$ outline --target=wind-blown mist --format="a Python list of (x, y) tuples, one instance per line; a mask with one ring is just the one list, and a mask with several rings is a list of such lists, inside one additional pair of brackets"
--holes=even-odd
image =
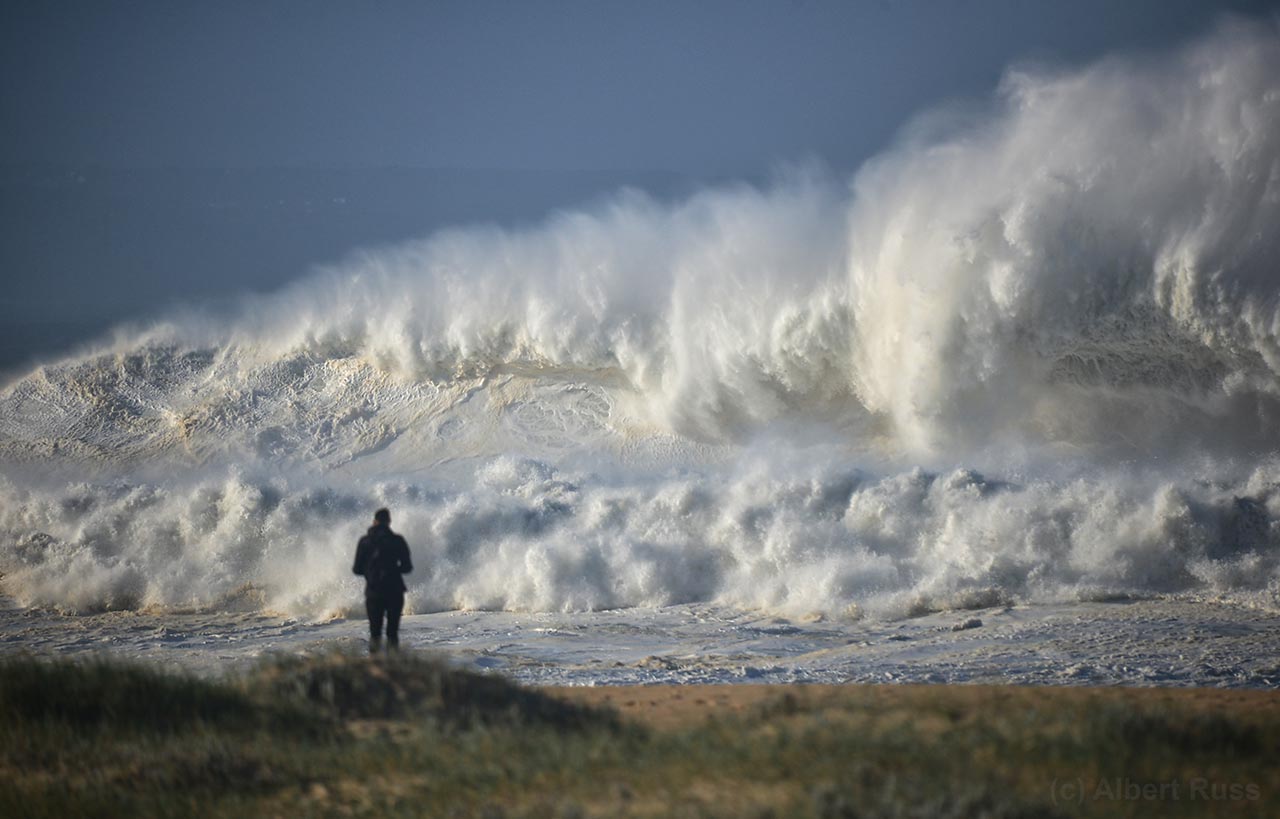
[(120, 337), (109, 347), (49, 365), (8, 387), (0, 401), (0, 525), (4, 590), (24, 602), (69, 608), (251, 605), (322, 614), (356, 598), (349, 553), (374, 504), (390, 504), (427, 574), (415, 578), (412, 607), (595, 608), (707, 601), (799, 612), (900, 614), (923, 608), (1149, 593), (1214, 594), (1273, 606), (1280, 595), (1280, 341), (1280, 39), (1274, 26), (1234, 23), (1171, 55), (1108, 60), (1078, 71), (1011, 71), (984, 112), (927, 116), (846, 186), (810, 169), (785, 174), (772, 189), (714, 189), (672, 206), (630, 191), (593, 210), (556, 215), (532, 230), (463, 229), (356, 256), (273, 297), (250, 302), (232, 322), (190, 317)]

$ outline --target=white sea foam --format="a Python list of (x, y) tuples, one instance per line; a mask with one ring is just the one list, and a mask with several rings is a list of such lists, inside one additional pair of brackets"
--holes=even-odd
[(318, 614), (344, 609), (358, 596), (349, 556), (372, 504), (391, 505), (422, 569), (414, 577), (413, 609), (582, 610), (709, 601), (800, 615), (903, 615), (913, 611), (1166, 593), (1221, 596), (1273, 606), (1277, 603), (1280, 462), (1270, 461), (1236, 484), (1180, 483), (1117, 471), (1066, 480), (995, 481), (963, 468), (938, 474), (917, 469), (881, 477), (834, 464), (781, 467), (772, 458), (747, 459), (696, 472), (611, 476), (559, 470), (544, 462), (502, 456), (475, 465), (474, 478), (439, 490), (408, 482), (348, 482), (341, 491), (294, 478), (252, 479), (236, 475), (184, 484), (78, 484), (48, 492), (3, 486), (1, 526), (11, 540), (5, 558), (6, 588), (22, 602), (74, 609), (254, 605), (291, 613)]
[(111, 345), (40, 368), (0, 394), (0, 562), (4, 591), (24, 602), (72, 608), (251, 605), (318, 614), (345, 606), (355, 589), (345, 562), (372, 504), (391, 504), (429, 574), (417, 580), (412, 606), (563, 610), (705, 601), (799, 612), (898, 614), (930, 607), (1137, 593), (1215, 594), (1275, 604), (1278, 573), (1277, 447), (1280, 430), (1280, 40), (1274, 25), (1233, 22), (1173, 54), (1111, 59), (1077, 70), (1014, 69), (982, 114), (928, 116), (845, 186), (808, 167), (783, 173), (771, 188), (726, 187), (671, 205), (628, 191), (595, 210), (562, 213), (529, 230), (459, 229), (393, 248), (361, 253), (272, 297), (250, 300), (232, 320), (195, 316), (120, 335)]

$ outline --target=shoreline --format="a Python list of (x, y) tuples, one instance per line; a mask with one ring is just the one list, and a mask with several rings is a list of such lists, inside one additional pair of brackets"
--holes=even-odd
[[(528, 686), (564, 686), (926, 683), (1219, 688), (1268, 690), (1280, 688), (1280, 614), (1225, 603), (1158, 599), (1136, 601), (1030, 605), (935, 613), (906, 620), (809, 620), (706, 604), (592, 612), (542, 613), (459, 611), (405, 616), (401, 643), (410, 650), (438, 655), (458, 668), (500, 674)], [(0, 598), (0, 655), (25, 652), (56, 656), (102, 655), (140, 661), (212, 677), (245, 669), (274, 654), (304, 654), (340, 645), (359, 650), (368, 636), (363, 618), (343, 618), (314, 622), (256, 612), (163, 613), (124, 611), (72, 616), (22, 607)]]

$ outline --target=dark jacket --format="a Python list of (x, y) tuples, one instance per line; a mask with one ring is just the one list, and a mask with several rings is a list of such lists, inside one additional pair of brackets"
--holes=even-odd
[(402, 594), (406, 589), (402, 576), (413, 570), (409, 549), (403, 537), (391, 531), (388, 526), (377, 524), (370, 527), (366, 535), (361, 538), (358, 544), (352, 572), (366, 577), (366, 595), (387, 594)]

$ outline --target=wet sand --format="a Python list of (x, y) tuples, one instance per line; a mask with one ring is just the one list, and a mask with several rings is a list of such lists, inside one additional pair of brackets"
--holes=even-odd
[[(454, 611), (408, 615), (402, 621), (401, 638), (404, 648), (435, 654), (462, 668), (499, 674), (526, 685), (655, 690), (664, 685), (696, 686), (727, 683), (755, 688), (770, 685), (929, 684), (1185, 688), (1280, 690), (1280, 614), (1232, 605), (1158, 599), (1139, 601), (1021, 606), (929, 614), (902, 620), (804, 620), (704, 604), (572, 613)], [(78, 615), (28, 608), (0, 595), (0, 654), (20, 652), (66, 656), (104, 654), (217, 676), (244, 670), (275, 653), (299, 654), (341, 647), (363, 651), (368, 628), (362, 615), (311, 622), (255, 611), (117, 611)]]

